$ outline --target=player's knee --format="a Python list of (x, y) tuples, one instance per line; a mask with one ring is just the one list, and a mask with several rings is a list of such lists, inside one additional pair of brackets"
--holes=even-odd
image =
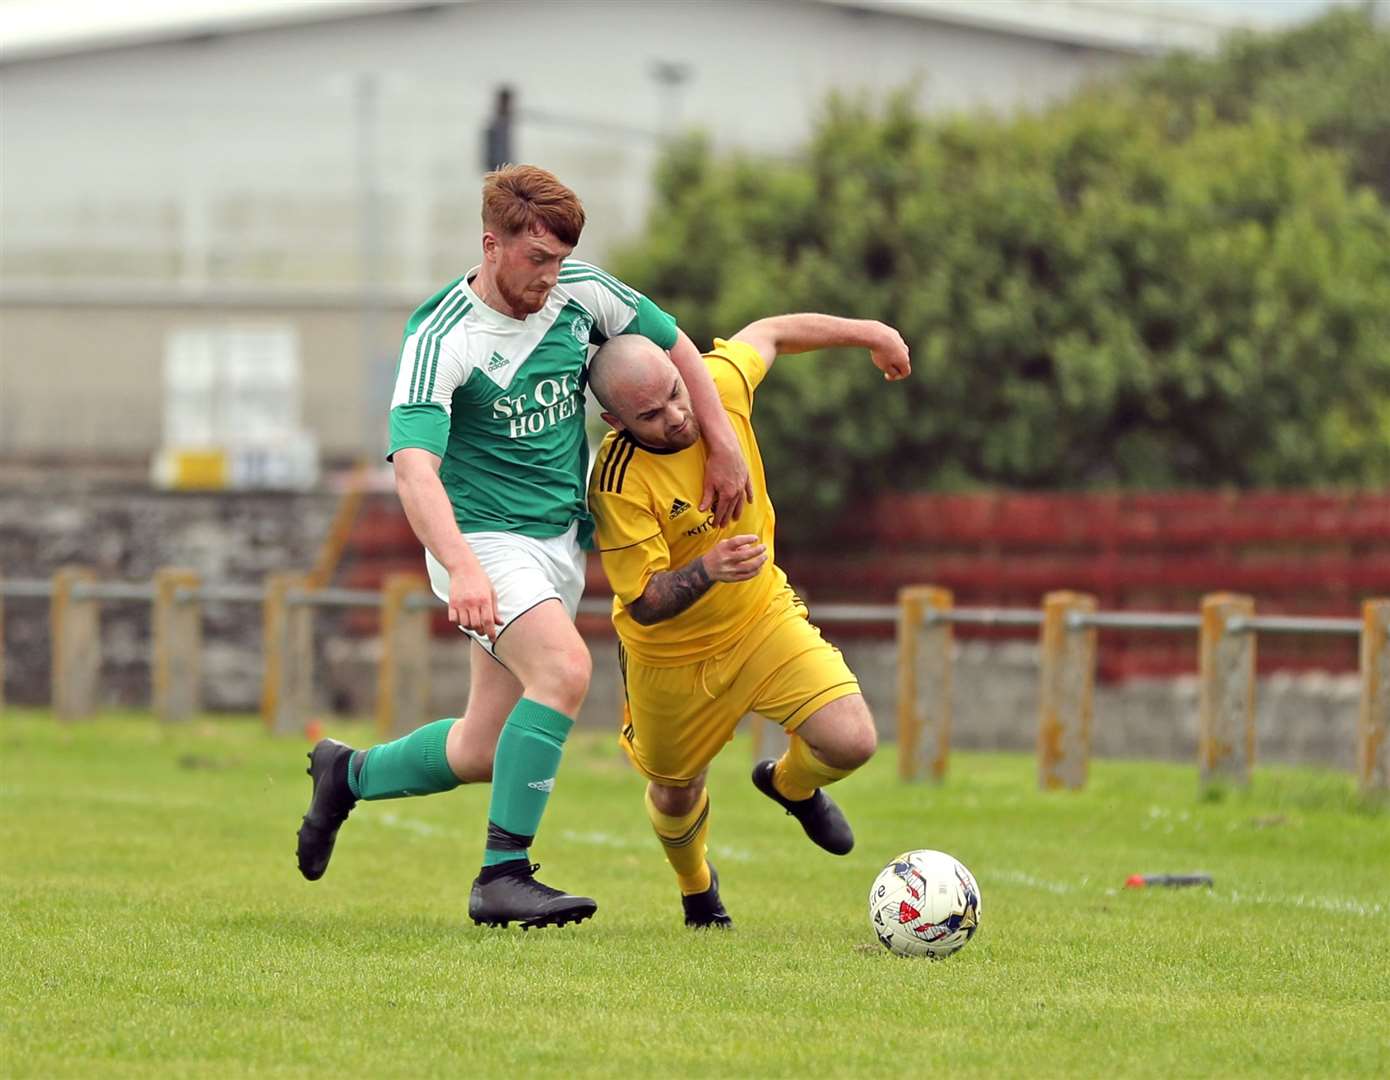
[(576, 710), (580, 707), (587, 693), (592, 672), (592, 662), (586, 648), (581, 648), (561, 653), (551, 660), (537, 676), (537, 686), (527, 688), (527, 692), (555, 703), (565, 711)]
[(687, 787), (672, 787), (649, 783), (648, 790), (652, 805), (662, 814), (673, 817), (683, 817), (690, 813), (699, 803), (704, 787), (699, 784), (693, 784)]
[(847, 737), (843, 749), (845, 761), (844, 768), (858, 768), (870, 760), (877, 748), (877, 735), (872, 716), (865, 711), (863, 720), (853, 725), (847, 733)]
[(839, 724), (818, 755), (829, 764), (837, 768), (851, 770), (859, 768), (873, 756), (877, 747), (877, 735), (874, 721), (866, 706), (862, 704)]

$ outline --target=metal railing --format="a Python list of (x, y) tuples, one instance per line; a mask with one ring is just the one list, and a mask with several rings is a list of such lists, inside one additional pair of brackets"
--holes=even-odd
[[(353, 608), (380, 609), (383, 605), (383, 594), (373, 590), (324, 587), (292, 590), (284, 598), (289, 605), (317, 608)], [(178, 587), (172, 595), (179, 605), (206, 603), (263, 604), (268, 596), (265, 586), (230, 584)], [(828, 624), (896, 622), (899, 610), (895, 605), (875, 604), (826, 603), (811, 606), (816, 621)], [(124, 602), (155, 602), (157, 590), (153, 584), (116, 582), (73, 585), (68, 593), (73, 599)], [(0, 598), (51, 600), (56, 590), (53, 579), (0, 579)], [(421, 591), (408, 598), (405, 605), (410, 611), (431, 610), (441, 607), (443, 602), (422, 587)], [(608, 616), (611, 611), (611, 600), (586, 599), (579, 601), (578, 614), (588, 616)]]
[[(1361, 618), (1257, 616), (1250, 598), (1218, 593), (1203, 598), (1201, 613), (1098, 611), (1094, 597), (1064, 591), (1047, 595), (1042, 608), (955, 607), (949, 590), (918, 585), (901, 591), (898, 604), (815, 604), (810, 610), (817, 624), (892, 623), (898, 627), (898, 746), (903, 777), (940, 779), (949, 757), (953, 631), (958, 627), (1039, 629), (1039, 783), (1045, 788), (1084, 785), (1088, 764), (1097, 633), (1108, 629), (1198, 634), (1200, 695), (1199, 763), (1204, 782), (1248, 780), (1254, 743), (1254, 643), (1259, 634), (1355, 636), (1361, 639), (1362, 702), (1357, 734), (1358, 774), (1365, 789), (1390, 790), (1390, 600), (1366, 601)], [(151, 583), (97, 582), (82, 568), (69, 568), (48, 579), (0, 579), (0, 621), (5, 600), (48, 600), (52, 627), (52, 701), (59, 718), (89, 715), (94, 709), (101, 652), (96, 606), (102, 603), (152, 603), (154, 709), (164, 720), (180, 720), (198, 710), (203, 604), (260, 604), (264, 619), (262, 716), (273, 731), (301, 731), (311, 708), (314, 661), (312, 615), (319, 609), (368, 609), (380, 612), (383, 643), (378, 678), (377, 722), (383, 733), (411, 729), (427, 717), (429, 615), (442, 606), (419, 576), (394, 575), (381, 591), (313, 586), (304, 576), (276, 574), (261, 585), (200, 583), (190, 571), (162, 569)], [(612, 600), (588, 599), (578, 605), (581, 616), (607, 616)], [(0, 633), (0, 702), (3, 696), (4, 644)], [(757, 751), (770, 728), (763, 724), (754, 740)]]

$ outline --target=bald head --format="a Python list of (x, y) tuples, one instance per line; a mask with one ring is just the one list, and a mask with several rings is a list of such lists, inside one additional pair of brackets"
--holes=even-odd
[(611, 338), (596, 352), (589, 365), (589, 385), (604, 410), (604, 418), (616, 429), (629, 431), (639, 442), (658, 448), (684, 448), (699, 439), (699, 429), (691, 408), (687, 390), (675, 366), (665, 351), (644, 336), (629, 334)]
[(646, 388), (651, 384), (662, 383), (665, 390), (669, 390), (671, 378), (677, 374), (667, 354), (653, 342), (639, 334), (627, 334), (612, 338), (599, 348), (590, 362), (589, 381), (594, 394), (605, 410), (620, 416), (626, 412), (632, 398), (638, 395), (639, 388)]

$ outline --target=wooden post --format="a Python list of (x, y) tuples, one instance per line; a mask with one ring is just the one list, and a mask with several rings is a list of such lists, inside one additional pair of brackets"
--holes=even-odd
[(101, 651), (98, 604), (95, 600), (72, 597), (74, 585), (94, 583), (93, 572), (85, 567), (69, 566), (54, 574), (50, 610), (51, 652), (51, 702), (56, 717), (61, 720), (85, 719), (93, 714), (101, 663)]
[(354, 523), (366, 496), (369, 467), (365, 461), (360, 461), (354, 467), (348, 479), (346, 490), (340, 498), (332, 521), (319, 551), (314, 567), (306, 579), (313, 588), (327, 587), (331, 582), (349, 541)]
[(954, 604), (952, 591), (935, 586), (912, 586), (900, 590), (897, 636), (898, 679), (897, 728), (900, 778), (904, 780), (924, 779), (939, 783), (946, 774), (949, 758), (952, 718), (953, 629), (949, 621), (924, 622), (929, 612), (948, 612)]
[(1255, 757), (1255, 634), (1251, 631), (1233, 633), (1227, 630), (1229, 619), (1254, 617), (1253, 599), (1238, 594), (1218, 593), (1204, 596), (1201, 607), (1199, 760), (1201, 785), (1205, 788), (1224, 781), (1247, 785)]
[(1094, 596), (1060, 590), (1046, 595), (1040, 639), (1041, 653), (1041, 682), (1037, 751), (1039, 788), (1082, 790), (1087, 778), (1091, 738), (1097, 635), (1094, 627), (1072, 627), (1071, 616), (1095, 613), (1097, 605)]
[(1390, 791), (1390, 599), (1367, 600), (1363, 606), (1364, 623), (1361, 638), (1361, 671), (1362, 689), (1357, 742), (1357, 767), (1361, 791), (1366, 795), (1375, 794), (1384, 795)]
[(290, 574), (274, 574), (267, 577), (264, 584), (263, 617), (263, 674), (260, 712), (266, 728), (273, 728), (281, 694), (282, 641), (286, 614), (285, 597), (294, 579)]
[(383, 589), (383, 604), (380, 630), (382, 647), (379, 661), (375, 717), (378, 735), (384, 741), (413, 730), (429, 719), (430, 685), (429, 675), (430, 611), (424, 608), (412, 609), (407, 606), (407, 599), (428, 589), (428, 584), (421, 576), (410, 574), (393, 574), (386, 579)]
[[(4, 615), (4, 593), (0, 590), (0, 714), (4, 713), (5, 705), (5, 647), (4, 628), (5, 624)], [(0, 583), (3, 583), (3, 574), (0, 574)]]
[(272, 574), (267, 578), (264, 608), (264, 672), (261, 707), (263, 723), (274, 734), (298, 734), (304, 732), (312, 705), (313, 669), (313, 609), (307, 605), (289, 603), (289, 593), (307, 590), (307, 580), (298, 574)]
[(161, 568), (154, 576), (155, 597), (152, 615), (152, 669), (153, 707), (156, 717), (165, 722), (179, 722), (189, 720), (199, 711), (201, 700), (202, 605), (195, 600), (179, 602), (176, 597), (178, 589), (197, 589), (201, 581), (196, 573), (187, 569)]

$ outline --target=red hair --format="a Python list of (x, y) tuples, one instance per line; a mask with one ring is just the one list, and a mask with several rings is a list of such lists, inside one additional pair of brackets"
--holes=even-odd
[(576, 194), (548, 171), (532, 165), (506, 165), (485, 175), (482, 192), (482, 220), (485, 229), (512, 236), (541, 225), (562, 242), (571, 246), (577, 245), (585, 222), (585, 212)]

